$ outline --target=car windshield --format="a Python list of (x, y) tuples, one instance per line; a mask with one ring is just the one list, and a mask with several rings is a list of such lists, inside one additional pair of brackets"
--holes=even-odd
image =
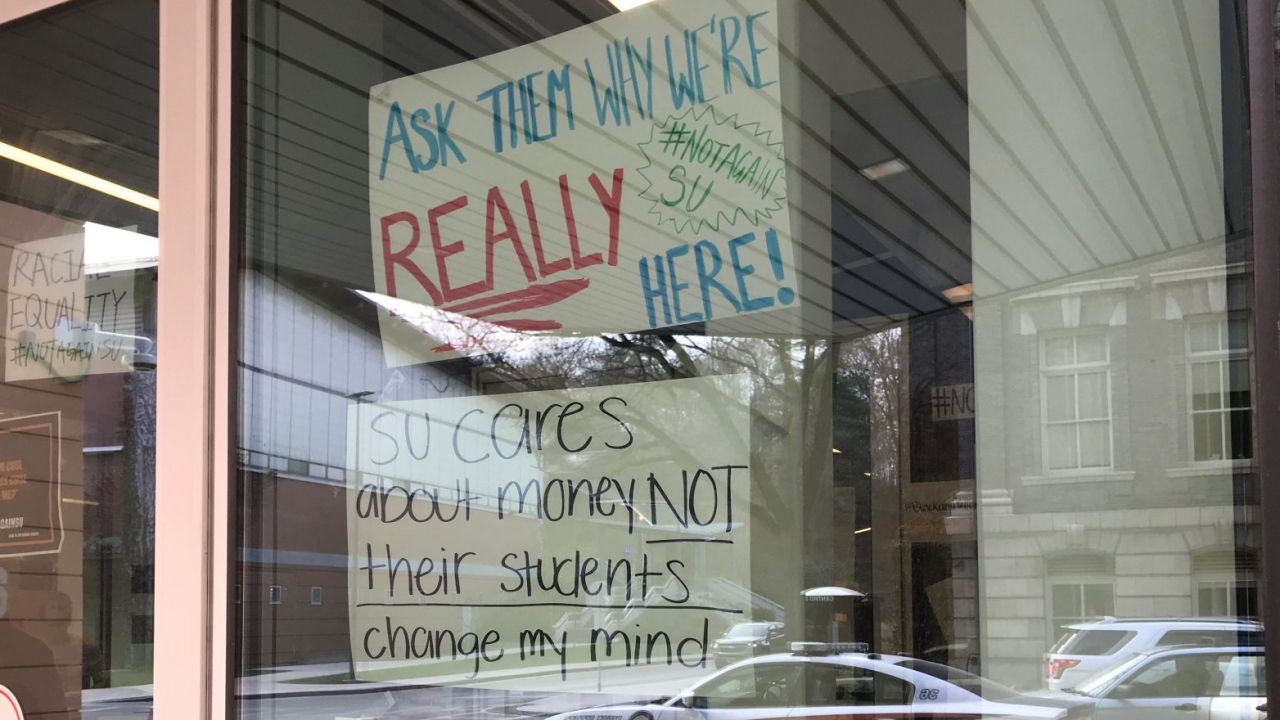
[(1006, 686), (949, 666), (922, 660), (910, 659), (899, 663), (899, 667), (923, 673), (952, 684), (987, 700), (1005, 700), (1017, 697), (1017, 693)]
[(766, 636), (769, 626), (764, 623), (749, 623), (745, 624), (739, 624), (730, 629), (723, 637), (730, 639), (749, 639), (762, 638)]
[(1090, 696), (1097, 697), (1113, 684), (1114, 680), (1128, 672), (1134, 667), (1144, 661), (1147, 656), (1143, 654), (1132, 654), (1104, 671), (1087, 679), (1072, 689), (1079, 692)]

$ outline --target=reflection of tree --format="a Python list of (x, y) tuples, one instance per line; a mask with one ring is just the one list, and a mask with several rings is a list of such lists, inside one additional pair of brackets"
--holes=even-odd
[[(800, 621), (799, 589), (817, 584), (857, 584), (852, 536), (856, 520), (867, 526), (870, 518), (856, 518), (853, 493), (835, 487), (848, 480), (856, 486), (858, 502), (869, 515), (873, 484), (895, 494), (900, 464), (900, 415), (905, 392), (903, 359), (905, 332), (898, 328), (834, 344), (830, 338), (776, 337), (741, 337), (640, 333), (549, 340), (489, 356), (482, 375), (493, 392), (519, 392), (654, 383), (643, 390), (657, 394), (645, 404), (662, 409), (638, 421), (637, 436), (653, 440), (633, 448), (636, 465), (667, 461), (690, 467), (707, 462), (673, 433), (682, 425), (726, 427), (735, 404), (749, 415), (751, 472), (751, 589), (788, 607), (787, 616)], [(666, 403), (660, 381), (724, 375), (735, 376), (746, 392), (716, 391), (700, 385), (698, 391), (716, 394), (696, 407), (711, 418), (682, 416), (676, 393)], [(833, 461), (833, 443), (850, 451), (841, 461)]]
[[(723, 412), (728, 403), (742, 403), (751, 416), (753, 439), (753, 522), (778, 530), (787, 524), (777, 512), (789, 503), (779, 492), (801, 480), (799, 459), (811, 456), (816, 447), (823, 462), (829, 450), (829, 438), (816, 439), (806, 430), (812, 420), (829, 417), (830, 394), (816, 390), (814, 381), (826, 366), (829, 342), (811, 339), (696, 336), (645, 333), (607, 335), (556, 342), (539, 351), (495, 355), (487, 370), (511, 385), (511, 389), (525, 391), (646, 382), (721, 375), (746, 376), (751, 393), (741, 398), (719, 395), (710, 399), (709, 406)], [(667, 431), (659, 422), (644, 429), (662, 439)], [(658, 446), (677, 449), (681, 443), (672, 441)], [(724, 418), (708, 418), (710, 423)]]
[[(831, 342), (826, 338), (765, 338), (636, 333), (545, 342), (535, 352), (521, 351), (492, 356), (485, 373), (501, 381), (504, 390), (527, 391), (653, 382), (643, 391), (657, 393), (646, 401), (646, 406), (659, 409), (652, 417), (639, 419), (636, 436), (652, 439), (632, 458), (639, 463), (668, 462), (694, 468), (708, 463), (686, 439), (671, 435), (683, 427), (730, 428), (735, 408), (750, 417), (749, 445), (741, 447), (742, 457), (750, 457), (751, 483), (750, 542), (750, 586), (754, 610), (775, 619), (778, 605), (791, 607), (783, 612), (798, 619), (806, 551), (811, 542), (829, 542), (831, 455)], [(680, 416), (680, 397), (672, 392), (667, 403), (660, 381), (732, 375), (735, 379), (722, 386), (694, 386), (698, 392), (709, 394), (696, 407), (708, 417)], [(827, 521), (817, 525), (805, 522), (825, 504)]]
[[(131, 372), (125, 381), (123, 397), (126, 406), (123, 414), (126, 425), (123, 476), (120, 483), (124, 494), (121, 510), (123, 519), (122, 536), (122, 555), (130, 574), (145, 573), (145, 577), (135, 578), (129, 600), (128, 617), (150, 617), (152, 613), (155, 513), (155, 454), (156, 446), (155, 419), (155, 372)], [(150, 657), (136, 659), (145, 666), (150, 666)]]
[(871, 458), (875, 481), (897, 484), (899, 462), (899, 424), (903, 385), (901, 358), (903, 335), (900, 329), (895, 329), (843, 342), (836, 371), (840, 376), (865, 378), (870, 409), (871, 443)]

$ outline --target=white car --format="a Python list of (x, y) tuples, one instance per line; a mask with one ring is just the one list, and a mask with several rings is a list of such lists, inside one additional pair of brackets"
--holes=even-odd
[(951, 667), (909, 657), (833, 651), (824, 643), (794, 643), (792, 653), (770, 655), (739, 662), (712, 675), (674, 697), (641, 705), (617, 705), (584, 709), (556, 716), (555, 720), (763, 720), (771, 718), (862, 717), (988, 717), (1060, 719), (1086, 717), (1092, 702), (1067, 695), (1026, 697), (1006, 687)]
[(1258, 647), (1225, 647), (1181, 646), (1137, 653), (1109, 669), (1065, 692), (1097, 702), (1091, 714), (1092, 720), (1260, 720), (1265, 717), (1265, 649)]
[(1262, 624), (1248, 620), (1204, 618), (1119, 619), (1109, 617), (1096, 621), (1067, 625), (1069, 632), (1060, 639), (1047, 656), (1044, 670), (1046, 687), (1051, 690), (1070, 688), (1135, 653), (1162, 647), (1190, 644), (1225, 646), (1262, 646)]

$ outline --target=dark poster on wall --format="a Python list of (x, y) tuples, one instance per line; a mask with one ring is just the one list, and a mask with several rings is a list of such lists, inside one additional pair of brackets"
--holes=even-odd
[(958, 308), (910, 320), (909, 339), (911, 483), (972, 480), (975, 476), (974, 439), (976, 409), (974, 399), (972, 321)]
[(55, 412), (0, 420), (0, 558), (60, 552), (63, 538), (63, 526), (60, 502), (61, 489), (60, 452), (60, 413)]

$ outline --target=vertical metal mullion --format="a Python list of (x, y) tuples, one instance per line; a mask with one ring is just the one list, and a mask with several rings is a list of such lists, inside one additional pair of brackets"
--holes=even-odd
[[(1266, 652), (1271, 658), (1280, 657), (1280, 551), (1280, 447), (1266, 439), (1280, 437), (1280, 263), (1280, 241), (1277, 237), (1277, 171), (1274, 0), (1244, 0), (1249, 122), (1250, 222), (1253, 235), (1255, 331), (1257, 335), (1257, 423), (1259, 442), (1256, 448), (1260, 511), (1257, 518), (1262, 534), (1261, 613), (1264, 623)], [(1266, 663), (1267, 702), (1280, 700), (1280, 662)]]
[(210, 717), (217, 719), (235, 717), (235, 674), (238, 625), (235, 621), (236, 555), (238, 536), (237, 432), (239, 325), (239, 245), (241, 221), (241, 161), (245, 106), (243, 99), (242, 4), (236, 0), (214, 0), (216, 13), (215, 38), (217, 57), (215, 68), (215, 171), (214, 302), (215, 318), (213, 340), (214, 355), (212, 518), (211, 538), (213, 553), (211, 588), (212, 636), (210, 675)]
[(161, 263), (159, 271), (156, 474), (156, 546), (154, 714), (157, 718), (210, 718), (215, 685), (226, 685), (225, 672), (218, 672), (212, 657), (226, 646), (214, 634), (217, 624), (213, 587), (226, 583), (225, 573), (214, 571), (216, 559), (222, 557), (214, 543), (217, 511), (225, 512), (217, 474), (226, 468), (216, 447), (227, 439), (217, 426), (226, 402), (219, 402), (224, 348), (217, 343), (223, 320), (219, 303), (226, 278), (218, 276), (220, 256), (219, 230), (225, 231), (224, 207), (218, 202), (220, 159), (217, 84), (219, 62), (217, 21), (219, 0), (167, 0), (160, 4), (159, 234)]

